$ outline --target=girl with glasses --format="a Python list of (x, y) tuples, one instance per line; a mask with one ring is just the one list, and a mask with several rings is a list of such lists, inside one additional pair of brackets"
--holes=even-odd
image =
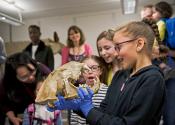
[[(151, 58), (153, 42), (155, 37), (151, 27), (144, 22), (132, 22), (116, 30), (113, 40), (116, 45), (120, 44), (124, 41), (132, 40), (132, 42), (126, 42), (120, 46), (117, 57), (119, 61), (120, 67), (122, 69), (119, 73), (114, 76), (112, 83), (108, 90), (106, 97), (102, 103), (104, 107), (96, 108), (92, 108), (88, 111), (83, 109), (83, 103), (81, 103), (80, 108), (86, 117), (88, 122), (91, 124), (106, 125), (106, 124), (115, 125), (120, 125), (124, 124), (133, 125), (159, 125), (159, 119), (161, 115), (162, 108), (164, 100), (165, 91), (164, 82), (163, 76), (160, 70), (156, 66), (152, 65)], [(93, 107), (91, 104), (89, 107)]]
[[(100, 57), (93, 55), (89, 57), (87, 57), (81, 61), (83, 62), (81, 63), (85, 63), (90, 69), (91, 70), (85, 70), (82, 75), (83, 79), (84, 79), (85, 83), (86, 84), (90, 86), (96, 83), (93, 81), (97, 81), (97, 77), (99, 79), (101, 83), (100, 82), (100, 87), (97, 93), (93, 95), (92, 99), (93, 103), (96, 106), (94, 107), (99, 107), (101, 102), (105, 97), (107, 89), (108, 88), (106, 84), (104, 84), (104, 73), (106, 72), (106, 68), (104, 66), (104, 62)], [(73, 125), (84, 125), (88, 124), (85, 119), (80, 116), (72, 111), (71, 110), (71, 115), (70, 124)]]

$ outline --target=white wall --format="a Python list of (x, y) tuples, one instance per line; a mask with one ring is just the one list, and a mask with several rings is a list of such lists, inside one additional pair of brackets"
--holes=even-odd
[(10, 25), (7, 24), (2, 22), (1, 24), (0, 22), (0, 36), (6, 41), (10, 41), (11, 37), (10, 33), (11, 35)]
[[(28, 35), (27, 29), (29, 25), (34, 24), (38, 24), (41, 28), (42, 36), (40, 37), (45, 38), (52, 38), (54, 30), (55, 31), (57, 31), (61, 41), (66, 44), (67, 34), (67, 29), (72, 25), (78, 25), (83, 31), (86, 37), (87, 42), (92, 45), (95, 54), (97, 53), (96, 48), (96, 39), (99, 34), (104, 30), (106, 30), (110, 28), (115, 28), (120, 25), (130, 21), (133, 20), (140, 20), (139, 13), (138, 13), (131, 15), (122, 15), (121, 11), (119, 10), (112, 10), (110, 11), (101, 12), (93, 13), (89, 13), (76, 15), (72, 15), (49, 17), (40, 18), (36, 19), (24, 20), (25, 24), (24, 26), (14, 27), (12, 27), (11, 33), (11, 37), (12, 41), (18, 41), (29, 40)], [(6, 40), (4, 41), (10, 41), (9, 34), (9, 26), (7, 25), (0, 25), (0, 32), (1, 36)], [(55, 66), (61, 65), (60, 64), (60, 57), (59, 55), (55, 55), (56, 64)]]

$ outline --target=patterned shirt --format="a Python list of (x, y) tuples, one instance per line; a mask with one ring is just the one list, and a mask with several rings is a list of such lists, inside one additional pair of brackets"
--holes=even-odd
[(86, 56), (85, 53), (84, 53), (80, 55), (74, 55), (69, 53), (68, 60), (68, 62), (73, 61), (81, 62)]

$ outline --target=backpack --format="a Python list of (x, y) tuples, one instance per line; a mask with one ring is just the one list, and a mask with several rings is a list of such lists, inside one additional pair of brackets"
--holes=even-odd
[(34, 124), (41, 125), (45, 124), (50, 125), (58, 125), (57, 120), (59, 117), (60, 112), (61, 111), (57, 110), (53, 112), (54, 114), (54, 119), (42, 119), (38, 117), (36, 117), (35, 113), (36, 109), (35, 104), (30, 104), (27, 109), (27, 113), (29, 114), (29, 120), (30, 124), (28, 125), (36, 125)]
[[(167, 19), (161, 19), (165, 22), (166, 30), (165, 37), (164, 41), (163, 41), (165, 45), (169, 47), (170, 49), (175, 50), (175, 17)], [(170, 67), (175, 68), (175, 58), (173, 57), (168, 56), (167, 61), (167, 63)]]
[(164, 21), (166, 25), (166, 29), (165, 40), (164, 41), (165, 45), (166, 45), (171, 49), (175, 49), (175, 16), (174, 18), (164, 19), (162, 20)]

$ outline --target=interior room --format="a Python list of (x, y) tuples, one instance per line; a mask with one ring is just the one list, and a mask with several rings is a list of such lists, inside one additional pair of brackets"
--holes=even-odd
[[(86, 42), (92, 46), (93, 52), (96, 55), (98, 55), (96, 44), (97, 36), (103, 31), (110, 29), (114, 29), (128, 22), (133, 21), (141, 21), (141, 11), (145, 5), (154, 4), (159, 2), (162, 0), (0, 0), (0, 36), (4, 40), (7, 54), (9, 56), (15, 53), (23, 50), (30, 42), (28, 27), (31, 25), (36, 25), (40, 27), (41, 31), (41, 38), (45, 43), (46, 45), (50, 46), (54, 54), (54, 70), (61, 65), (61, 58), (60, 51), (61, 47), (59, 43), (64, 46), (67, 45), (67, 33), (69, 26), (76, 25), (81, 28), (85, 36)], [(175, 0), (164, 0), (172, 5), (175, 13)], [(54, 41), (54, 33), (56, 32), (58, 37), (58, 41)], [(67, 125), (67, 120), (65, 114), (63, 114), (64, 120), (64, 125)], [(8, 123), (5, 124), (8, 125)]]
[[(0, 7), (0, 12), (5, 15), (17, 20), (20, 23), (16, 25), (0, 21), (0, 33), (5, 42), (11, 42), (10, 44), (14, 42), (18, 42), (29, 41), (28, 33), (27, 29), (29, 25), (34, 24), (39, 25), (41, 29), (42, 36), (40, 37), (43, 39), (49, 39), (47, 38), (53, 39), (53, 32), (56, 31), (59, 37), (60, 41), (64, 44), (66, 44), (67, 32), (69, 26), (74, 25), (78, 25), (83, 31), (86, 37), (86, 41), (92, 45), (94, 53), (97, 54), (96, 45), (95, 46), (97, 36), (101, 31), (106, 30), (110, 28), (115, 28), (132, 20), (140, 20), (140, 12), (142, 7), (147, 4), (153, 4), (161, 0), (136, 0), (135, 2), (134, 11), (129, 14), (124, 14), (124, 10), (122, 6), (122, 0), (80, 0), (51, 0), (53, 1), (47, 0), (38, 1), (34, 0), (27, 1), (29, 0), (2, 0)], [(60, 58), (59, 54), (55, 54), (55, 67), (60, 66)], [(167, 0), (172, 5), (174, 5), (175, 0)], [(131, 0), (126, 0), (126, 3), (130, 1)], [(11, 54), (11, 52), (8, 53)], [(1, 17), (2, 19), (2, 14)]]

